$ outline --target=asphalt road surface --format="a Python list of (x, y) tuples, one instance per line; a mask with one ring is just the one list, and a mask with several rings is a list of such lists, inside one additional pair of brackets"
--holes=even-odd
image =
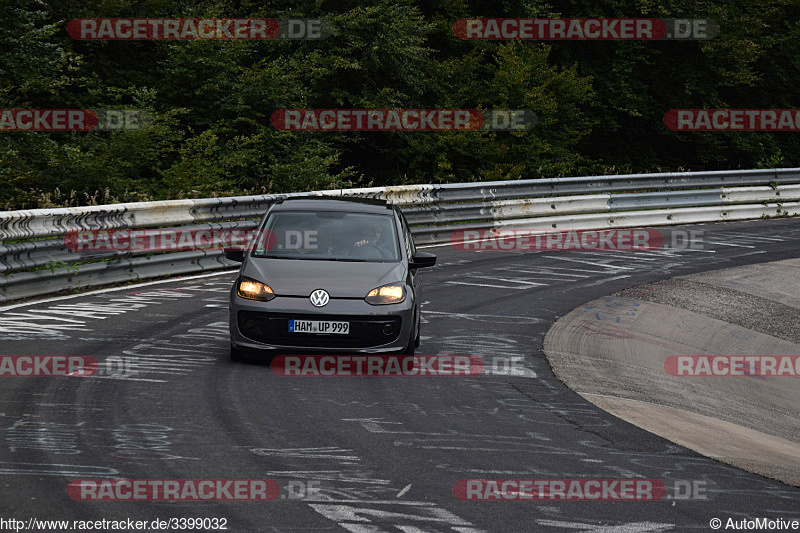
[[(424, 274), (422, 355), (475, 355), (483, 357), (487, 372), (475, 377), (380, 378), (291, 378), (275, 376), (267, 364), (235, 364), (228, 361), (227, 293), (236, 274), (211, 275), (4, 308), (0, 313), (0, 355), (78, 355), (94, 357), (101, 365), (93, 377), (4, 377), (0, 389), (0, 519), (23, 520), (23, 530), (38, 520), (72, 521), (121, 520), (148, 521), (187, 518), (223, 519), (227, 531), (479, 532), (532, 531), (585, 532), (712, 531), (710, 522), (762, 518), (800, 521), (800, 489), (749, 473), (706, 458), (613, 417), (575, 394), (554, 377), (541, 351), (543, 337), (555, 320), (583, 303), (626, 288), (679, 275), (800, 256), (800, 226), (792, 219), (668, 228), (662, 231), (702, 231), (704, 249), (665, 249), (643, 252), (566, 252), (459, 251), (447, 246), (428, 249), (439, 256), (438, 266)], [(70, 481), (122, 479), (270, 479), (281, 485), (281, 495), (272, 501), (82, 501), (67, 494)], [(656, 501), (562, 501), (547, 498), (524, 501), (462, 501), (453, 492), (458, 481), (469, 479), (601, 480), (606, 479), (661, 480), (668, 494)]]

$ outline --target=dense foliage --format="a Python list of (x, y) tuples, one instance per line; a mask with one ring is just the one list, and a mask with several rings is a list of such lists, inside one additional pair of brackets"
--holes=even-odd
[[(497, 2), (378, 0), (0, 0), (0, 108), (139, 108), (151, 111), (156, 120), (137, 131), (56, 133), (0, 132), (0, 207), (12, 209), (126, 201), (280, 192), (356, 186), (454, 182), (613, 173), (800, 166), (800, 133), (706, 133), (669, 131), (661, 119), (670, 108), (800, 108), (800, 5), (790, 0), (510, 0)], [(540, 122), (531, 132), (288, 132), (275, 130), (268, 119), (279, 108), (522, 108), (535, 110)], [(722, 26), (718, 37), (708, 41), (464, 41), (455, 37), (451, 26), (459, 17), (605, 17), (712, 18)], [(228, 41), (76, 41), (65, 32), (68, 20), (84, 17), (249, 17), (323, 17), (331, 22), (334, 36), (324, 40)]]

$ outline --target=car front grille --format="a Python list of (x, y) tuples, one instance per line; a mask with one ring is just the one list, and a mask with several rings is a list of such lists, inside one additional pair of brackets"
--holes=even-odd
[[(345, 315), (318, 315), (298, 313), (268, 313), (248, 311), (238, 311), (237, 318), (239, 330), (245, 337), (258, 342), (283, 346), (331, 348), (365, 348), (381, 346), (395, 341), (399, 337), (401, 329), (401, 318), (397, 316), (384, 316), (356, 317)], [(299, 320), (318, 320), (350, 322), (348, 335), (334, 334), (288, 333), (288, 323), (290, 319)]]

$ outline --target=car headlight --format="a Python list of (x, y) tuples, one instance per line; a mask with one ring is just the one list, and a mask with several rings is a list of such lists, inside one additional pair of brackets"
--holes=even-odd
[(239, 279), (237, 293), (241, 297), (246, 299), (262, 301), (268, 301), (276, 297), (273, 290), (268, 285), (248, 278), (244, 278)]
[(365, 298), (366, 302), (373, 305), (394, 304), (403, 302), (405, 298), (405, 291), (403, 286), (399, 284), (389, 284), (374, 289), (369, 292)]

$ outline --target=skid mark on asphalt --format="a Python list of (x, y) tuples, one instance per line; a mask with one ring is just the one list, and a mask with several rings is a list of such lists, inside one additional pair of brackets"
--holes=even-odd
[(369, 533), (377, 533), (393, 531), (420, 532), (436, 532), (453, 531), (461, 533), (484, 533), (482, 529), (475, 528), (473, 524), (431, 502), (413, 501), (401, 501), (397, 499), (409, 492), (413, 484), (407, 483), (402, 487), (396, 486), (392, 481), (381, 477), (363, 466), (361, 458), (353, 450), (336, 447), (315, 447), (311, 448), (254, 448), (249, 450), (256, 455), (273, 459), (298, 469), (291, 470), (267, 471), (264, 475), (274, 479), (314, 481), (318, 483), (313, 496), (303, 501), (313, 510), (347, 531)]
[(168, 302), (196, 298), (198, 292), (221, 292), (224, 286), (230, 287), (230, 283), (217, 281), (190, 285), (168, 289), (154, 289), (121, 294), (117, 293), (105, 293), (91, 296), (88, 301), (48, 304), (39, 304), (33, 303), (24, 311), (4, 311), (0, 317), (0, 334), (6, 341), (39, 340), (61, 341), (71, 338), (71, 332), (91, 332), (108, 318), (140, 311)]
[(534, 336), (509, 333), (485, 333), (475, 334), (474, 328), (454, 327), (443, 326), (438, 322), (452, 320), (457, 324), (462, 321), (513, 324), (516, 329), (520, 325), (545, 323), (545, 319), (533, 317), (521, 316), (446, 312), (423, 309), (421, 323), (426, 324), (437, 323), (437, 329), (453, 333), (449, 335), (438, 335), (431, 337), (423, 337), (426, 346), (430, 346), (435, 355), (467, 355), (480, 357), (484, 364), (482, 374), (536, 378), (537, 373), (526, 365), (526, 359), (529, 353)]
[[(199, 460), (199, 458), (176, 455), (173, 450), (174, 440), (181, 435), (172, 427), (154, 424), (122, 424), (112, 428), (92, 427), (90, 422), (65, 423), (35, 420), (30, 416), (24, 416), (14, 422), (11, 426), (0, 431), (10, 454), (31, 451), (45, 452), (54, 455), (77, 455), (89, 451), (90, 456), (98, 447), (110, 449), (110, 456), (125, 459), (137, 459), (175, 460), (180, 459)], [(110, 443), (106, 445), (97, 444), (101, 433), (109, 436)], [(83, 446), (88, 441), (90, 448)]]
[(126, 375), (106, 376), (111, 379), (136, 380), (148, 379), (155, 381), (167, 382), (165, 379), (154, 379), (161, 377), (185, 375), (196, 369), (217, 363), (220, 357), (206, 354), (223, 352), (229, 334), (227, 322), (220, 321), (211, 323), (201, 328), (193, 328), (182, 334), (176, 335), (169, 339), (163, 339), (152, 342), (140, 343), (127, 350), (122, 351), (128, 372)]
[(593, 279), (589, 286), (626, 278), (631, 274), (645, 270), (667, 273), (688, 263), (690, 258), (684, 258), (678, 250), (667, 249), (647, 252), (595, 252), (585, 251), (577, 254), (549, 255), (534, 255), (531, 260), (544, 259), (557, 261), (560, 266), (540, 266), (526, 262), (513, 263), (507, 266), (496, 267), (484, 272), (468, 272), (462, 275), (456, 280), (447, 280), (444, 284), (513, 290), (530, 290), (554, 285)]

